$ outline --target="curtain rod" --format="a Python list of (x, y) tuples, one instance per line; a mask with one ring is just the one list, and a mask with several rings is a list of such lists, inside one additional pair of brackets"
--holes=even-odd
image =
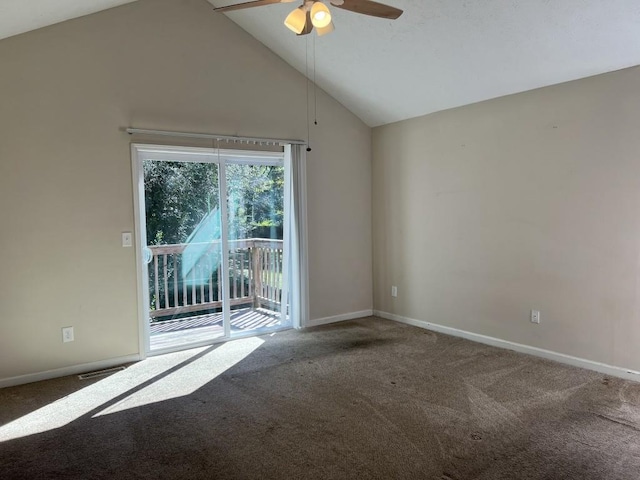
[(272, 139), (252, 137), (233, 136), (225, 135), (178, 132), (133, 128), (130, 127), (125, 130), (128, 134), (151, 135), (177, 137), (197, 138), (239, 143), (270, 145), (285, 145), (289, 144), (296, 145), (306, 145), (306, 142), (299, 140), (277, 139)]

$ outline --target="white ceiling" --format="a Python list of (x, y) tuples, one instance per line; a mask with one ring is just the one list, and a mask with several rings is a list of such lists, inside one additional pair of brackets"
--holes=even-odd
[(136, 0), (0, 0), (0, 39), (26, 32), (57, 23), (135, 1)]
[[(338, 100), (372, 127), (441, 110), (640, 64), (640, 0), (381, 0), (406, 11), (404, 15), (394, 21), (359, 15), (331, 7), (337, 31), (324, 37), (297, 37), (283, 26), (283, 19), (297, 4), (279, 4), (229, 13), (230, 18), (301, 72), (305, 72), (305, 52), (308, 43), (310, 53), (315, 39), (318, 85)], [(133, 1), (124, 0), (0, 0), (0, 39)], [(218, 6), (237, 3), (233, 0), (208, 0)]]
[[(337, 31), (323, 37), (316, 37), (317, 84), (372, 127), (462, 105), (598, 74), (640, 64), (640, 0), (378, 0), (402, 9), (406, 12), (396, 21), (379, 19), (331, 8)], [(288, 12), (295, 7), (295, 3), (266, 6), (227, 14), (230, 18), (301, 72), (305, 71), (305, 37), (296, 37), (282, 23)], [(236, 3), (232, 0), (209, 0), (218, 6)]]

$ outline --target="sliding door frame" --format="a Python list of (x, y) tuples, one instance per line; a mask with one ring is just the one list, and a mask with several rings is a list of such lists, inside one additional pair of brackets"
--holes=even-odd
[[(230, 295), (227, 271), (222, 275), (223, 309), (223, 317), (224, 335), (201, 342), (151, 351), (150, 346), (149, 304), (149, 277), (145, 260), (145, 249), (147, 245), (144, 173), (143, 163), (145, 160), (182, 162), (211, 163), (218, 165), (218, 186), (220, 194), (221, 233), (222, 263), (229, 269), (228, 218), (226, 166), (230, 164), (262, 164), (269, 165), (282, 164), (285, 168), (285, 178), (288, 177), (284, 152), (265, 152), (153, 144), (133, 143), (131, 147), (136, 253), (139, 333), (139, 350), (141, 359), (161, 354), (218, 343), (240, 338), (289, 329), (299, 326), (286, 317), (286, 307), (281, 308), (281, 326), (262, 331), (258, 330), (245, 333), (232, 333), (230, 322)], [(290, 217), (288, 195), (289, 186), (285, 180), (285, 217)], [(291, 297), (290, 292), (284, 288), (290, 288), (287, 271), (282, 274), (288, 280), (283, 286), (283, 296)], [(286, 218), (283, 226), (286, 233), (289, 229), (290, 218)], [(288, 251), (290, 242), (286, 236), (282, 247)]]

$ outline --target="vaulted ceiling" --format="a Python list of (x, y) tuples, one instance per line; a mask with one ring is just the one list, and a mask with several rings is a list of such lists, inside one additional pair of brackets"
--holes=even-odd
[[(640, 64), (640, 0), (379, 0), (404, 10), (404, 15), (393, 21), (359, 15), (330, 7), (337, 29), (331, 34), (315, 38), (318, 84), (372, 127), (458, 106), (572, 80)], [(289, 3), (256, 8), (226, 14), (235, 22), (301, 72), (305, 72), (305, 37), (296, 38), (281, 22), (296, 5)], [(232, 0), (210, 0), (218, 6), (236, 3)]]
[(0, 39), (26, 32), (50, 25), (135, 1), (136, 0), (0, 0)]
[[(640, 1), (634, 0), (381, 0), (406, 12), (394, 21), (359, 15), (329, 6), (337, 29), (329, 35), (298, 37), (285, 28), (282, 21), (297, 3), (278, 4), (229, 13), (231, 19), (301, 72), (314, 76), (320, 86), (372, 127), (441, 110), (611, 71), (640, 64)], [(0, 38), (126, 3), (132, 0), (1, 0), (0, 5)], [(233, 0), (208, 0), (215, 6), (237, 3)]]

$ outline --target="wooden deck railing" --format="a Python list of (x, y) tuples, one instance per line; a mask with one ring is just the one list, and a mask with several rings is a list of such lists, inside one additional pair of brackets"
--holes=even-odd
[[(220, 241), (192, 244), (158, 245), (149, 246), (152, 255), (148, 267), (150, 287), (150, 316), (152, 321), (165, 317), (222, 308), (221, 258)], [(229, 240), (229, 277), (228, 282), (231, 306), (248, 305), (258, 308), (280, 309), (282, 297), (281, 285), (283, 262), (283, 240), (257, 239)]]

